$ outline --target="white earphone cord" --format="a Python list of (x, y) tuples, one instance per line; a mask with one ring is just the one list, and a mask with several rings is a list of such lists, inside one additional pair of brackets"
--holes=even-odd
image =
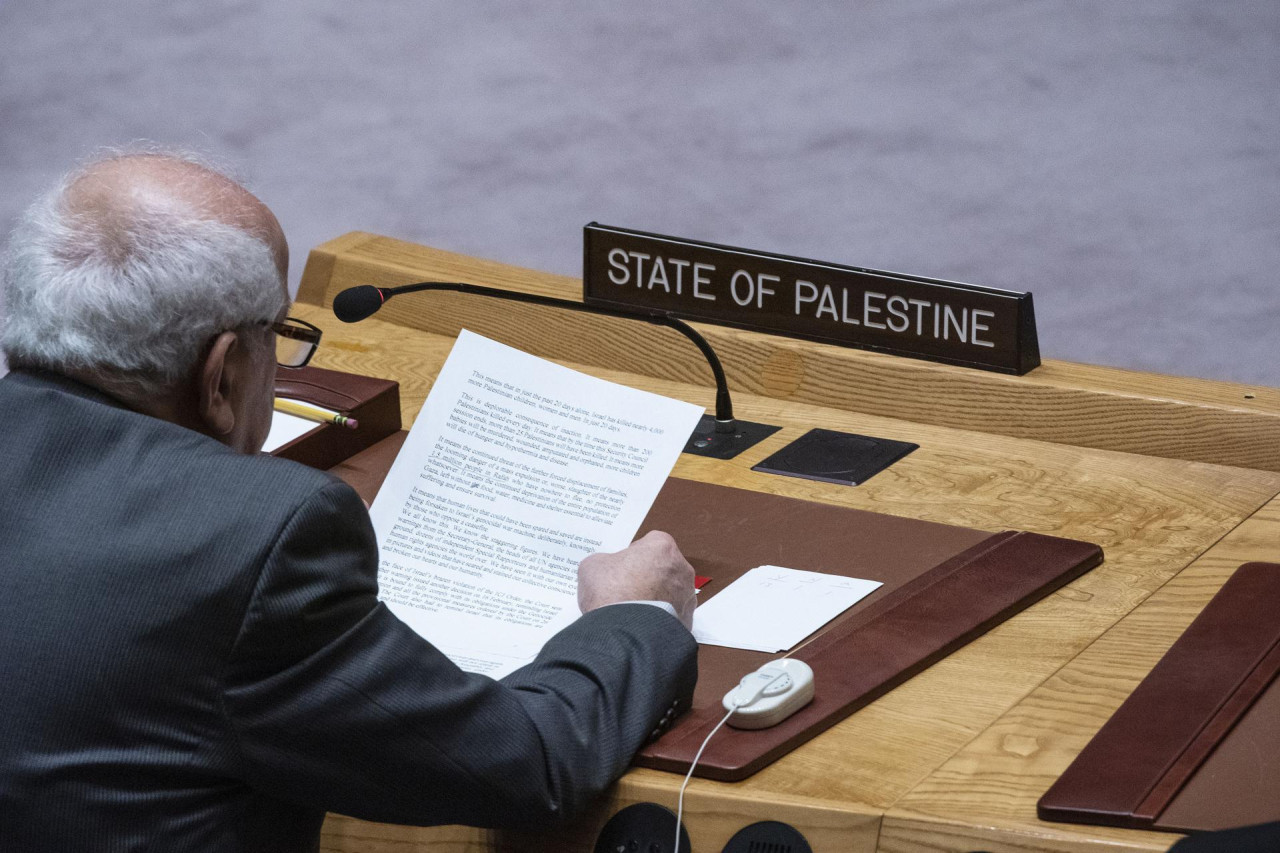
[(780, 672), (774, 678), (758, 687), (751, 696), (738, 699), (729, 711), (716, 725), (705, 738), (695, 755), (681, 786), (678, 797), (678, 804), (673, 853), (680, 853), (680, 832), (682, 820), (684, 794), (699, 760), (710, 740), (738, 709), (755, 701), (763, 692), (783, 678), (787, 677), (787, 672)]

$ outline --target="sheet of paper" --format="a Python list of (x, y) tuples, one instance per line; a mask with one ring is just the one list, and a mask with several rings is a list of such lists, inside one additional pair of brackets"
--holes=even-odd
[(590, 377), (463, 330), (370, 511), (380, 547), (379, 596), (402, 619), (463, 668), (499, 678), (531, 660), (550, 636), (577, 618), (576, 571), (581, 558), (596, 551), (617, 551), (630, 543), (703, 411), (699, 407)]
[(322, 425), (281, 411), (274, 411), (268, 437), (262, 451), (269, 453), (283, 446), (298, 437)]
[(695, 610), (693, 629), (694, 637), (702, 643), (772, 653), (788, 650), (841, 613), (881, 586), (881, 582), (799, 570), (776, 566), (761, 566), (748, 571)]

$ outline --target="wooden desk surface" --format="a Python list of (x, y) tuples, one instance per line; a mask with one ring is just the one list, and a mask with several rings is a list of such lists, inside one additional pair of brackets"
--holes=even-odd
[[(1010, 377), (701, 325), (726, 364), (739, 417), (783, 425), (782, 431), (732, 461), (681, 457), (674, 474), (811, 500), (985, 529), (1021, 529), (1097, 542), (1107, 553), (1105, 564), (1010, 620), (751, 778), (735, 784), (695, 779), (686, 794), (686, 821), (695, 851), (719, 851), (736, 830), (761, 818), (783, 820), (802, 828), (816, 853), (863, 851), (1165, 849), (1175, 835), (1048, 824), (1035, 820), (1034, 802), (1184, 628), (1237, 564), (1280, 555), (1280, 391), (1050, 362), (1025, 377)], [(708, 406), (714, 397), (705, 363), (683, 339), (646, 325), (450, 294), (399, 297), (375, 319), (346, 327), (321, 306), (346, 285), (452, 279), (578, 299), (579, 282), (372, 236), (352, 233), (315, 250), (307, 266), (295, 313), (326, 330), (315, 364), (399, 380), (406, 425), (411, 423), (461, 326), (601, 377)], [(596, 829), (621, 805), (648, 799), (674, 808), (680, 777), (639, 769), (624, 777), (609, 800), (578, 822), (544, 838), (455, 827), (420, 829), (330, 817), (322, 843), (323, 851), (591, 850)], [(751, 472), (750, 466), (815, 425), (917, 442), (922, 448), (861, 487), (849, 488)]]

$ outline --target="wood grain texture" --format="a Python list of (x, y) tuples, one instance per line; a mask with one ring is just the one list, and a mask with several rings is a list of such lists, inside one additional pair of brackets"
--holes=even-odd
[(351, 232), (327, 242), (309, 253), (296, 297), (296, 301), (320, 305), (324, 300), (324, 294), (338, 257), (348, 251), (353, 250), (366, 241), (368, 235), (358, 232)]
[(1273, 500), (1205, 553), (922, 782), (887, 813), (882, 830), (880, 850), (891, 853), (968, 849), (1070, 851), (1096, 849), (1105, 844), (1107, 850), (1164, 850), (1178, 835), (1038, 821), (1034, 804), (1166, 652), (1242, 562), (1275, 558), (1280, 551), (1280, 500)]
[[(1150, 455), (1280, 471), (1280, 390), (1051, 361), (1020, 378), (701, 324), (697, 324), (722, 358), (732, 387), (761, 396), (1005, 435)], [(403, 297), (388, 304), (382, 315), (400, 324), (453, 336), (461, 325), (542, 356), (687, 382), (709, 382), (709, 371), (696, 350), (677, 335), (640, 324), (453, 294), (434, 293)], [(307, 267), (299, 293), (309, 302), (320, 292), (326, 305), (341, 288), (364, 283), (391, 286), (421, 280), (462, 281), (576, 300), (581, 298), (581, 281), (459, 255), (355, 231), (319, 247)]]
[[(1280, 474), (1093, 448), (1082, 442), (1047, 442), (982, 428), (1000, 412), (976, 414), (968, 431), (922, 419), (916, 405), (890, 406), (893, 394), (878, 392), (881, 411), (854, 411), (864, 399), (851, 380), (866, 364), (907, 363), (879, 375), (887, 383), (899, 372), (949, 378), (938, 387), (955, 397), (974, 393), (966, 382), (1017, 382), (1018, 378), (976, 372), (707, 327), (708, 336), (723, 334), (735, 356), (714, 341), (728, 366), (739, 351), (770, 367), (734, 398), (739, 417), (783, 426), (781, 431), (731, 462), (682, 456), (675, 475), (821, 502), (990, 530), (1020, 529), (1096, 542), (1107, 551), (1105, 564), (977, 640), (748, 780), (736, 784), (694, 779), (685, 798), (695, 849), (716, 850), (739, 827), (755, 820), (793, 817), (821, 852), (875, 851), (881, 816), (935, 781), (936, 774), (1135, 608), (1280, 491)], [(469, 327), (518, 347), (574, 354), (557, 359), (593, 375), (707, 406), (713, 401), (706, 368), (682, 337), (650, 341), (661, 329), (572, 314), (572, 326), (551, 327), (564, 319), (508, 311), (509, 303), (485, 303), (483, 309), (453, 307)], [(451, 335), (419, 331), (421, 306), (405, 297), (378, 317), (349, 327), (318, 306), (298, 304), (294, 312), (326, 330), (314, 364), (400, 380), (405, 424), (410, 425), (453, 342)], [(850, 488), (752, 472), (749, 467), (815, 426), (917, 442), (921, 448), (859, 488)], [(331, 817), (324, 850), (590, 850), (589, 837), (615, 809), (604, 803), (576, 824), (551, 836), (380, 826)], [(571, 281), (371, 237), (348, 237), (347, 249), (335, 259), (334, 275), (393, 283), (422, 278), (423, 251), (433, 259), (432, 276), (556, 293)], [(1033, 849), (1038, 832), (980, 804), (961, 818), (950, 813), (902, 812), (892, 839), (902, 849)], [(645, 798), (674, 808), (680, 777), (636, 769), (615, 788), (613, 806)], [(646, 347), (692, 353), (663, 378), (625, 372), (615, 366)], [(814, 365), (835, 365), (834, 406), (798, 399), (797, 390), (823, 384)], [(1258, 416), (1183, 400), (1170, 405), (1207, 410), (1226, 420)], [(1049, 393), (1039, 384), (1004, 385), (1011, 399)], [(1190, 383), (1184, 398), (1225, 392)], [(349, 259), (356, 250), (377, 254), (378, 264)], [(1084, 834), (1062, 841), (1089, 845), (1102, 836)], [(455, 294), (430, 294), (433, 310)], [(538, 343), (552, 333), (562, 339), (545, 348)], [(1138, 436), (1143, 425), (1133, 421), (1123, 431)], [(1010, 749), (1033, 748), (1015, 738)], [(964, 832), (983, 843), (966, 844)], [(983, 835), (1000, 820), (1001, 831)]]

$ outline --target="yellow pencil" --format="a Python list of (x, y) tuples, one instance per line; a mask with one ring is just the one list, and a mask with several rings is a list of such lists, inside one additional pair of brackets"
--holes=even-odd
[(273, 409), (318, 423), (330, 423), (352, 429), (358, 428), (358, 421), (354, 418), (333, 411), (296, 400), (281, 398), (275, 398)]

